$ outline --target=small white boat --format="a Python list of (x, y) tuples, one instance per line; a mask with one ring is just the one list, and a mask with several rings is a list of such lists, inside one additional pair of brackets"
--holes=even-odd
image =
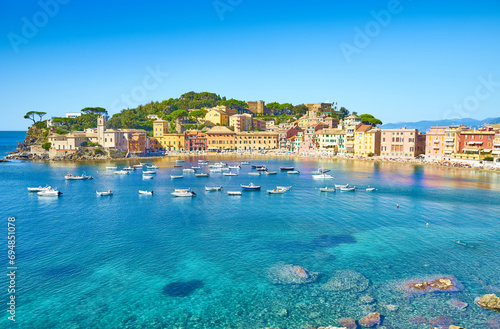
[(321, 174), (316, 174), (312, 175), (313, 179), (333, 179), (334, 177), (332, 175), (323, 173)]
[(45, 186), (47, 187), (38, 186), (40, 187), (29, 187), (27, 188), (29, 192), (40, 192), (49, 190), (53, 189), (49, 186)]
[(228, 171), (232, 170), (228, 167), (224, 167), (219, 169), (222, 171)]
[(344, 187), (340, 188), (340, 191), (355, 191), (356, 189), (355, 185), (354, 187)]
[(186, 173), (194, 173), (195, 171), (195, 170), (190, 168), (187, 168), (183, 169), (183, 172)]
[(122, 169), (123, 170), (130, 171), (134, 171), (137, 170), (133, 167), (129, 166)]
[(300, 171), (297, 171), (293, 170), (291, 171), (287, 171), (287, 174), (300, 174)]
[(328, 169), (319, 168), (318, 170), (312, 172), (312, 174), (322, 174), (332, 171)]
[(37, 195), (47, 197), (57, 197), (63, 194), (61, 193), (63, 192), (58, 191), (54, 189), (49, 189), (51, 190), (48, 190), (37, 192)]
[(209, 177), (209, 174), (207, 173), (198, 173), (200, 174), (195, 174), (195, 177), (201, 178), (202, 177)]
[(134, 168), (141, 168), (144, 166), (141, 164), (137, 165), (133, 165)]
[(240, 186), (245, 190), (260, 190), (261, 186), (257, 186), (252, 183), (248, 184), (250, 185), (245, 185), (241, 184)]
[(241, 196), (242, 194), (242, 192), (240, 191), (229, 191), (226, 193), (230, 196)]
[(170, 175), (171, 179), (182, 179), (183, 177), (183, 175)]
[(156, 171), (154, 170), (145, 170), (147, 171), (143, 171), (143, 175), (152, 175), (156, 174)]
[(229, 169), (240, 169), (242, 168), (238, 165), (234, 165), (232, 166), (228, 166)]
[(209, 192), (212, 191), (218, 191), (222, 190), (222, 186), (214, 187), (207, 187), (206, 185), (205, 190)]
[(266, 175), (275, 175), (278, 173), (275, 171), (268, 171), (267, 170)]
[(240, 165), (250, 165), (250, 162), (244, 161), (240, 163), (242, 164)]
[(194, 166), (192, 167), (191, 168), (191, 169), (196, 170), (201, 170), (201, 167), (199, 166)]
[(237, 173), (229, 172), (224, 172), (223, 175), (226, 176), (238, 176), (238, 175)]
[(276, 189), (288, 191), (288, 190), (292, 189), (292, 186), (277, 186)]
[(369, 188), (371, 187), (367, 188), (366, 187), (366, 191), (374, 191), (377, 189), (373, 188)]
[(339, 185), (341, 184), (335, 184), (335, 187), (340, 189), (341, 188), (345, 188), (349, 187), (349, 184)]
[(286, 190), (278, 189), (274, 189), (272, 190), (268, 190), (266, 191), (270, 194), (283, 194), (287, 191)]
[(83, 174), (79, 176), (75, 176), (68, 173), (65, 177), (66, 180), (84, 180), (93, 179), (93, 177), (91, 176), (87, 176), (84, 174)]
[(119, 175), (129, 175), (130, 173), (129, 171), (121, 170), (117, 171), (115, 171), (114, 174)]
[(253, 176), (260, 176), (261, 175), (260, 172), (251, 172), (249, 173), (248, 174), (248, 175)]
[(208, 160), (200, 159), (199, 158), (198, 163), (207, 163), (210, 161)]
[(184, 160), (176, 160), (176, 163), (183, 163), (186, 161)]
[(188, 188), (184, 189), (174, 189), (174, 192), (190, 192), (191, 190), (191, 188)]
[(142, 178), (145, 179), (153, 179), (154, 176), (145, 174), (143, 174)]
[(215, 169), (210, 169), (210, 172), (215, 173), (221, 173), (222, 172), (221, 168), (213, 168)]
[(153, 191), (141, 190), (139, 190), (139, 194), (146, 195), (153, 195), (154, 193)]
[(186, 191), (188, 192), (172, 192), (171, 194), (176, 197), (192, 197), (196, 195), (197, 194), (191, 191)]
[(319, 188), (320, 192), (335, 192), (336, 190), (335, 188), (331, 188), (325, 187), (323, 188)]
[(152, 165), (150, 166), (146, 166), (147, 169), (158, 169), (160, 168), (156, 165)]
[(256, 171), (267, 171), (268, 170), (267, 167), (263, 166), (264, 167), (260, 167), (256, 168)]
[(107, 165), (106, 170), (116, 170), (117, 168), (117, 166), (108, 166)]
[(96, 191), (97, 196), (109, 196), (113, 195), (113, 192), (110, 190), (106, 191), (104, 191), (102, 192)]

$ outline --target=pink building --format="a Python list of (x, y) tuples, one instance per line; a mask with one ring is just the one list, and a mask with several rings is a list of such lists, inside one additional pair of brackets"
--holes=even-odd
[(445, 150), (446, 152), (446, 134), (450, 127), (446, 126), (433, 126), (427, 131), (426, 135), (426, 139), (425, 158), (428, 160), (442, 160), (446, 155)]
[(400, 129), (382, 129), (381, 138), (381, 157), (402, 158), (413, 158), (425, 153), (425, 145), (426, 139), (424, 134), (419, 133), (418, 129), (412, 129), (402, 128)]
[(322, 129), (327, 127), (320, 124), (313, 124), (307, 126), (300, 132), (298, 132), (296, 140), (296, 152), (303, 153), (307, 153), (316, 152), (318, 146), (316, 141), (313, 137), (315, 132)]

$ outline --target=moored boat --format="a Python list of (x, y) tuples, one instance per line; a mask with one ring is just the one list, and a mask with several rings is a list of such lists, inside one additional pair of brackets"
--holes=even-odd
[(145, 179), (153, 179), (154, 176), (146, 174), (143, 174), (142, 178)]
[(66, 181), (67, 180), (84, 180), (93, 179), (93, 177), (91, 176), (87, 176), (84, 174), (83, 174), (79, 176), (75, 176), (69, 173), (65, 176)]
[(349, 187), (349, 184), (345, 184), (343, 185), (339, 184), (335, 184), (335, 187), (340, 189), (341, 188), (345, 188)]
[(114, 174), (119, 175), (129, 175), (130, 173), (129, 171), (121, 170), (117, 171), (115, 171)]
[(344, 187), (340, 188), (340, 191), (355, 191), (356, 189), (355, 185), (354, 187)]
[(113, 194), (112, 190), (107, 190), (109, 191), (104, 191), (102, 192), (96, 191), (97, 196), (109, 196), (113, 195)]
[(291, 187), (293, 186), (277, 186), (276, 189), (284, 190), (287, 191), (293, 188)]
[(287, 171), (287, 174), (300, 174), (300, 171), (292, 170), (291, 171)]
[(229, 191), (227, 192), (228, 196), (241, 196), (242, 194), (242, 192), (240, 191)]
[(194, 173), (195, 171), (195, 170), (190, 168), (187, 168), (183, 169), (183, 172), (186, 173)]
[(259, 176), (262, 174), (259, 172), (251, 172), (249, 173), (248, 174), (248, 175), (253, 176)]
[(268, 171), (267, 170), (266, 175), (275, 175), (278, 173), (275, 171)]
[(256, 171), (267, 171), (268, 170), (267, 167), (264, 166), (256, 168)]
[(152, 165), (150, 166), (146, 166), (147, 169), (158, 169), (160, 168), (156, 165)]
[(223, 175), (226, 176), (238, 176), (238, 175), (237, 173), (229, 172), (224, 172)]
[(139, 165), (133, 165), (134, 168), (143, 168), (143, 165), (141, 164), (137, 164)]
[(152, 175), (156, 174), (156, 171), (152, 170), (145, 170), (147, 171), (143, 171), (143, 176), (144, 174), (147, 175)]
[(191, 188), (180, 189), (178, 188), (173, 190), (175, 191), (173, 192), (190, 192), (191, 190)]
[(227, 167), (230, 169), (240, 169), (242, 168), (238, 165), (232, 165)]
[(319, 188), (320, 192), (335, 192), (336, 190), (335, 188), (331, 188), (325, 187), (323, 188)]
[(27, 188), (29, 192), (38, 192), (50, 190), (53, 189), (49, 186), (45, 186), (47, 187), (38, 186), (40, 187), (29, 187)]
[(312, 175), (313, 179), (333, 179), (334, 177), (332, 175), (323, 173), (321, 174), (316, 174)]
[(192, 166), (191, 169), (195, 170), (199, 170), (202, 168), (199, 166)]
[(369, 187), (365, 189), (367, 190), (365, 191), (375, 191), (376, 189), (371, 187)]
[(185, 192), (172, 192), (171, 194), (176, 197), (192, 197), (196, 195), (197, 194), (191, 191), (187, 191)]
[(59, 191), (54, 189), (49, 189), (51, 190), (47, 190), (38, 192), (37, 193), (38, 196), (51, 197), (57, 197), (63, 194)]
[(146, 195), (153, 195), (154, 193), (154, 191), (143, 190), (139, 190), (139, 194)]
[(117, 170), (117, 166), (108, 166), (107, 165), (106, 170)]
[(200, 174), (195, 174), (195, 177), (200, 178), (205, 177), (209, 177), (209, 174), (207, 173), (198, 173)]
[(212, 191), (218, 191), (222, 190), (222, 186), (212, 187), (207, 187), (206, 185), (205, 190), (209, 192)]
[(130, 171), (134, 171), (137, 170), (133, 167), (129, 166), (122, 169), (123, 170)]
[(243, 162), (242, 160), (241, 165), (250, 165), (250, 162), (244, 161)]
[(248, 184), (250, 185), (245, 185), (241, 184), (241, 187), (245, 190), (260, 190), (261, 186), (254, 185), (253, 183)]
[(170, 175), (171, 179), (182, 179), (183, 177), (183, 175)]
[(280, 167), (280, 170), (283, 171), (293, 171), (294, 169), (294, 167)]
[(274, 189), (272, 190), (268, 190), (266, 191), (270, 194), (283, 194), (287, 191), (286, 190), (278, 189)]

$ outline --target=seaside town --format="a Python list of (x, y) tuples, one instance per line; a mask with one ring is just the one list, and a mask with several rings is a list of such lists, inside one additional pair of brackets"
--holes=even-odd
[[(36, 144), (29, 146), (30, 153), (35, 155), (46, 154), (42, 159), (52, 159), (73, 154), (88, 146), (98, 147), (100, 151), (119, 151), (125, 157), (129, 157), (187, 152), (209, 152), (213, 153), (242, 152), (274, 153), (306, 156), (313, 155), (404, 161), (418, 160), (450, 166), (473, 167), (484, 166), (490, 169), (499, 169), (500, 151), (500, 124), (492, 124), (477, 128), (466, 127), (462, 125), (446, 126), (434, 126), (425, 132), (404, 127), (396, 129), (386, 129), (377, 127), (376, 120), (366, 120), (366, 115), (359, 116), (354, 113), (346, 116), (344, 111), (338, 111), (335, 103), (320, 103), (304, 104), (308, 111), (301, 116), (293, 117), (285, 122), (277, 123), (275, 110), (266, 106), (264, 101), (246, 102), (246, 108), (234, 108), (221, 105), (203, 109), (189, 109), (187, 118), (178, 117), (171, 122), (163, 119), (157, 114), (147, 115), (146, 119), (152, 122), (153, 129), (150, 133), (143, 129), (107, 129), (107, 115), (103, 115), (103, 109), (93, 112), (98, 114), (97, 127), (63, 134), (56, 132), (61, 120), (51, 119), (44, 121), (49, 131), (45, 145)], [(79, 118), (82, 113), (66, 113), (66, 119)], [(191, 129), (201, 123), (202, 129)], [(18, 153), (11, 156), (20, 158)], [(188, 115), (196, 112), (196, 117)], [(369, 119), (374, 117), (368, 114)]]

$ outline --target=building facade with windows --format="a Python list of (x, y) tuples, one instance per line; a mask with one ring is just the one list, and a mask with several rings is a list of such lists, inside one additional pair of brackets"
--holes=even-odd
[(382, 157), (395, 158), (414, 158), (425, 153), (425, 134), (422, 134), (416, 129), (399, 128), (401, 129), (381, 129), (381, 149), (380, 154)]

